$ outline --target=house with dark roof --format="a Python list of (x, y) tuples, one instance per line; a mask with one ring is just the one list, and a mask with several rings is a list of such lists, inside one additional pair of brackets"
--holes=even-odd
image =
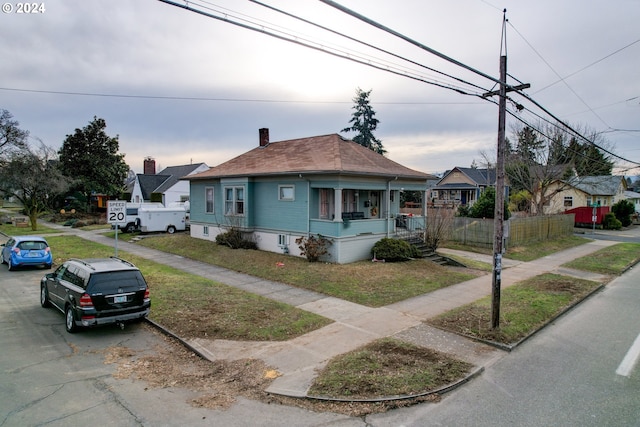
[(185, 178), (190, 182), (191, 237), (211, 240), (233, 227), (239, 229), (262, 250), (302, 256), (295, 239), (320, 235), (332, 241), (326, 261), (344, 263), (370, 258), (373, 245), (382, 238), (394, 235), (400, 208), (400, 192), (406, 190), (426, 192), (428, 180), (435, 180), (434, 176), (405, 167), (369, 149), (335, 134), (273, 142), (269, 141), (268, 129), (260, 129), (258, 147), (208, 170)]
[(205, 163), (201, 163), (168, 167), (156, 174), (155, 169), (155, 160), (146, 157), (144, 165), (144, 174), (137, 174), (132, 186), (130, 202), (136, 203), (160, 202), (165, 206), (184, 203), (189, 200), (189, 185), (188, 181), (183, 180), (184, 177), (202, 172), (210, 169)]
[(476, 202), (484, 190), (489, 187), (495, 187), (496, 179), (495, 169), (466, 168), (462, 167), (456, 167), (446, 172), (433, 188), (430, 189), (429, 202), (436, 206), (445, 206), (456, 208), (461, 205), (470, 207)]

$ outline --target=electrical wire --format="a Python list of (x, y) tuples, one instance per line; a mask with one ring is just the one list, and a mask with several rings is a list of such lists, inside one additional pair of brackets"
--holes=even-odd
[(462, 83), (482, 90), (486, 92), (485, 88), (462, 79), (443, 72), (427, 66), (402, 56), (376, 46), (365, 42), (345, 34), (290, 13), (266, 4), (256, 0), (248, 0), (254, 3), (279, 13), (331, 33), (355, 42), (357, 43), (373, 49), (418, 66), (447, 77)]
[(287, 37), (283, 35), (269, 31), (263, 26), (259, 28), (240, 22), (230, 19), (228, 13), (223, 16), (219, 16), (191, 7), (190, 4), (197, 4), (197, 2), (191, 1), (184, 5), (175, 2), (171, 0), (156, 0), (164, 3), (173, 6), (214, 19), (246, 29), (258, 32), (278, 39), (296, 44), (325, 53), (363, 65), (400, 76), (405, 77), (437, 87), (454, 91), (460, 94), (470, 96), (480, 97), (480, 92), (474, 93), (459, 87), (442, 82), (431, 80), (418, 74), (412, 74), (359, 58), (353, 56), (347, 53), (329, 50), (324, 46), (316, 45), (309, 41), (303, 41), (298, 38)]

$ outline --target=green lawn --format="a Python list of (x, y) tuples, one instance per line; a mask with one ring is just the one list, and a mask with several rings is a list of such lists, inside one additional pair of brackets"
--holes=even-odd
[[(149, 284), (152, 301), (150, 318), (182, 337), (187, 338), (220, 338), (234, 340), (276, 341), (287, 340), (329, 324), (330, 320), (306, 311), (191, 274), (120, 251), (118, 256), (132, 262), (139, 267)], [(69, 258), (109, 257), (113, 255), (113, 248), (85, 240), (76, 236), (53, 236), (48, 238), (57, 265)]]
[(574, 260), (564, 265), (566, 267), (599, 273), (603, 274), (616, 275), (620, 274), (640, 261), (640, 243), (621, 243), (610, 247), (602, 249), (588, 256)]
[(205, 240), (192, 238), (184, 234), (176, 234), (144, 238), (138, 244), (263, 278), (288, 284), (372, 307), (383, 306), (473, 278), (479, 272), (463, 272), (459, 270), (440, 266), (428, 261), (420, 260), (398, 263), (373, 263), (367, 260), (348, 264), (311, 263), (302, 258), (269, 252), (253, 250), (233, 249)]
[(602, 285), (595, 282), (553, 274), (543, 274), (524, 281), (501, 291), (500, 310), (500, 324), (498, 329), (491, 329), (491, 295), (467, 305), (462, 306), (429, 320), (429, 324), (460, 334), (504, 344), (515, 344), (548, 322), (568, 307), (580, 300)]

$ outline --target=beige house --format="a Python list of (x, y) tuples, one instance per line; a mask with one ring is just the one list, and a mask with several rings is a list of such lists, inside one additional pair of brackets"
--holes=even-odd
[(461, 205), (464, 206), (472, 206), (479, 198), (486, 188), (495, 186), (496, 180), (495, 169), (483, 169), (473, 168), (455, 167), (446, 173), (429, 192), (429, 203), (438, 206), (445, 206), (456, 208)]
[(589, 176), (585, 177), (577, 177), (567, 180), (556, 180), (547, 188), (547, 194), (552, 194), (547, 203), (544, 204), (544, 214), (553, 214), (562, 213), (568, 210), (579, 207), (604, 206), (611, 206), (617, 202), (625, 198), (625, 192), (627, 188), (627, 184), (624, 176)]

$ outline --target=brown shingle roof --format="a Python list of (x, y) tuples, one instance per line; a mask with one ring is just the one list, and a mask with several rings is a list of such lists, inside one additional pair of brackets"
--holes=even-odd
[(431, 179), (436, 178), (428, 174), (407, 168), (377, 153), (350, 140), (346, 140), (337, 134), (326, 135), (268, 143), (265, 147), (258, 147), (204, 172), (187, 177), (187, 179), (199, 179), (240, 176), (258, 176), (280, 174), (303, 173), (336, 173), (420, 179)]

